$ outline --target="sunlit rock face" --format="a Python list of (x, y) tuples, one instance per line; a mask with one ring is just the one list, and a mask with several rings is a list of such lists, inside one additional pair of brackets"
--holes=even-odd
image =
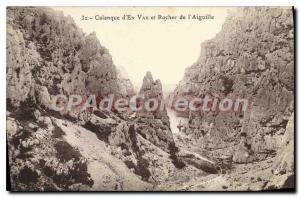
[[(236, 158), (240, 162), (246, 163), (255, 160), (263, 159), (278, 149), (288, 121), (290, 116), (294, 109), (294, 45), (293, 13), (291, 8), (249, 8), (240, 9), (228, 15), (221, 30), (214, 39), (208, 40), (201, 45), (201, 53), (199, 59), (193, 65), (186, 69), (184, 77), (177, 86), (175, 94), (185, 96), (216, 95), (231, 98), (238, 96), (248, 99), (250, 103), (249, 108), (243, 113), (223, 112), (215, 113), (209, 112), (199, 117), (199, 114), (195, 113), (187, 129), (188, 133), (204, 142), (203, 147), (210, 148), (228, 148), (232, 153), (239, 152), (245, 152), (237, 155), (247, 155), (242, 159)], [(245, 135), (247, 148), (240, 144), (241, 135)], [(201, 130), (205, 133), (215, 133), (209, 136), (199, 134)], [(213, 123), (213, 127), (204, 126)]]
[(293, 173), (294, 171), (294, 156), (293, 158), (294, 152), (294, 138), (295, 132), (294, 134), (295, 129), (294, 124), (294, 116), (292, 115), (289, 120), (288, 124), (287, 125), (286, 131), (283, 137), (282, 144), (280, 145), (282, 145), (279, 152), (278, 162), (279, 166), (278, 167), (278, 171), (281, 172)]
[(293, 114), (288, 121), (286, 131), (281, 142), (281, 146), (276, 157), (276, 160), (274, 164), (274, 172), (273, 170), (274, 175), (273, 178), (267, 186), (267, 188), (294, 188), (295, 186), (294, 170), (295, 166), (294, 155), (294, 149), (295, 145), (294, 138), (295, 133), (294, 132), (294, 114)]
[(117, 79), (120, 86), (120, 91), (122, 95), (125, 95), (132, 96), (136, 94), (136, 92), (133, 86), (125, 69), (121, 67), (118, 67), (117, 70)]
[[(95, 34), (85, 35), (76, 25), (71, 17), (64, 17), (62, 13), (58, 13), (50, 9), (44, 8), (20, 8), (15, 8), (11, 7), (7, 9), (7, 77), (7, 97), (14, 106), (19, 106), (20, 102), (25, 100), (29, 96), (35, 97), (35, 94), (42, 88), (46, 94), (54, 95), (59, 94), (79, 94), (83, 95), (94, 94), (101, 96), (113, 93), (122, 96), (132, 95), (134, 93), (132, 85), (126, 78), (122, 78), (118, 75), (117, 70), (107, 49), (101, 45)], [(46, 105), (47, 103), (40, 103)]]
[[(177, 176), (174, 161), (178, 163), (176, 155), (177, 151), (169, 125), (168, 117), (165, 112), (159, 113), (153, 113), (149, 119), (137, 116), (131, 118), (129, 113), (108, 112), (104, 111), (89, 112), (85, 111), (79, 113), (61, 114), (51, 110), (51, 95), (63, 94), (68, 95), (72, 94), (105, 96), (109, 94), (124, 98), (134, 95), (135, 91), (128, 77), (123, 70), (116, 68), (107, 49), (102, 46), (94, 33), (86, 36), (75, 24), (71, 18), (47, 8), (21, 7), (8, 7), (7, 12), (7, 134), (11, 189), (15, 191), (126, 191), (140, 190), (144, 191), (151, 190), (156, 183), (164, 182), (171, 176)], [(144, 90), (157, 97), (162, 91), (161, 82), (157, 81), (151, 81), (152, 77), (148, 74), (147, 83)]]
[[(221, 190), (258, 190), (286, 187), (293, 177), (294, 171), (294, 153), (293, 96), (293, 25), (291, 10), (270, 8), (246, 8), (229, 16), (221, 31), (215, 38), (203, 44), (199, 60), (192, 66), (187, 69), (183, 80), (179, 84), (175, 92), (179, 96), (186, 96), (211, 93), (232, 97), (236, 94), (251, 98), (252, 104), (250, 109), (244, 113), (210, 113), (200, 116), (193, 112), (179, 133), (185, 132), (188, 137), (180, 141), (171, 132), (169, 120), (166, 111), (146, 111), (125, 113), (98, 111), (91, 113), (86, 111), (79, 114), (61, 114), (49, 110), (51, 95), (62, 94), (68, 95), (73, 94), (106, 96), (108, 94), (114, 94), (124, 98), (136, 94), (131, 82), (121, 69), (115, 66), (108, 51), (99, 41), (95, 33), (86, 36), (75, 24), (71, 18), (47, 8), (23, 7), (7, 7), (7, 139), (11, 189), (15, 191), (143, 191), (204, 190), (208, 191)], [(145, 75), (139, 94), (145, 94), (145, 100), (163, 97), (161, 80), (154, 80), (150, 72)], [(221, 176), (214, 159), (224, 155), (239, 164), (228, 174)], [(264, 160), (271, 156), (276, 157)]]
[[(39, 191), (84, 190), (109, 190), (132, 189), (135, 185), (137, 190), (144, 190), (149, 186), (127, 167), (123, 161), (110, 155), (110, 150), (105, 149), (105, 143), (112, 143), (117, 140), (109, 136), (112, 132), (106, 128), (111, 127), (113, 131), (116, 126), (115, 119), (103, 114), (102, 118), (109, 119), (100, 125), (93, 125), (97, 130), (84, 130), (91, 118), (63, 116), (50, 110), (51, 95), (64, 94), (64, 95), (77, 94), (84, 95), (95, 94), (99, 95), (116, 94), (123, 97), (133, 94), (133, 88), (126, 78), (118, 78), (116, 68), (108, 51), (100, 43), (95, 34), (85, 35), (75, 24), (72, 18), (66, 17), (62, 14), (46, 8), (24, 7), (7, 7), (7, 111), (8, 125), (7, 129), (11, 184), (12, 190)], [(110, 177), (112, 181), (108, 183), (97, 181), (94, 164), (90, 154), (94, 149), (86, 143), (80, 143), (80, 139), (95, 143), (92, 145), (106, 152), (108, 161), (112, 156), (116, 164), (115, 168), (121, 171), (127, 171), (127, 177), (133, 181), (126, 186), (115, 178), (122, 176), (117, 172), (112, 172), (105, 163), (99, 162), (96, 169), (105, 176)], [(90, 134), (102, 130), (101, 140)], [(73, 133), (79, 130), (82, 129), (82, 135), (72, 138)], [(102, 159), (98, 157), (98, 161)]]

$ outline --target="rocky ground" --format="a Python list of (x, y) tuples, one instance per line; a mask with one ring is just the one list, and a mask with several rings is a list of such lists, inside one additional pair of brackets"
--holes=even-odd
[[(179, 148), (178, 157), (187, 164), (182, 168), (178, 169), (173, 165), (169, 154), (141, 136), (137, 134), (138, 147), (144, 152), (142, 158), (137, 157), (137, 153), (130, 149), (125, 149), (126, 145), (112, 145), (114, 140), (119, 140), (119, 137), (108, 143), (98, 138), (97, 134), (77, 124), (67, 120), (44, 116), (40, 116), (37, 121), (24, 121), (16, 120), (12, 113), (8, 113), (8, 121), (7, 125), (10, 149), (9, 150), (11, 166), (13, 188), (17, 190), (45, 190), (49, 191), (64, 190), (117, 190), (184, 191), (207, 191), (226, 190), (230, 191), (259, 190), (282, 188), (289, 188), (293, 182), (288, 181), (294, 176), (292, 171), (281, 172), (282, 168), (292, 167), (293, 157), (290, 153), (284, 153), (290, 157), (282, 161), (280, 156), (267, 158), (266, 160), (243, 164), (234, 164), (222, 172), (214, 170), (214, 166), (201, 163), (207, 159), (210, 163), (214, 158), (197, 151), (186, 146), (175, 140)], [(186, 156), (193, 159), (196, 163), (190, 163)], [(95, 117), (99, 122), (104, 120)], [(123, 122), (124, 127), (129, 123)], [(292, 125), (290, 131), (294, 131)], [(145, 164), (139, 164), (142, 160)]]
[[(293, 155), (294, 151), (290, 149), (294, 146), (294, 142), (286, 142), (291, 140), (291, 136), (294, 131), (294, 121), (292, 117), (288, 124), (286, 133), (284, 136), (285, 140), (281, 141), (281, 147), (280, 154), (276, 155), (277, 156), (272, 155), (261, 161), (258, 160), (250, 163), (232, 163), (231, 168), (224, 168), (222, 173), (218, 172), (218, 174), (209, 175), (198, 177), (192, 177), (187, 181), (180, 181), (175, 183), (180, 185), (177, 190), (188, 191), (251, 191), (272, 190), (280, 188), (285, 189), (293, 187), (294, 183), (294, 157)], [(203, 155), (210, 160), (214, 162), (214, 158), (220, 157), (219, 153), (228, 154), (229, 150), (214, 150), (208, 151), (198, 147), (189, 137), (182, 133), (175, 134), (175, 141), (181, 151), (188, 150), (192, 153), (197, 153)], [(164, 185), (159, 189), (172, 190), (176, 190), (173, 181)], [(189, 143), (189, 147), (185, 145)], [(285, 153), (282, 152), (284, 149)]]

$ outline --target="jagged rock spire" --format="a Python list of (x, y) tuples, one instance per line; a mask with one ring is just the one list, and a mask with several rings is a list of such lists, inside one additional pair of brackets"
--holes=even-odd
[(144, 94), (149, 96), (150, 97), (154, 97), (161, 96), (162, 94), (162, 85), (160, 80), (158, 79), (154, 81), (152, 76), (151, 72), (147, 71), (147, 72), (143, 79), (143, 83), (140, 90), (140, 94)]

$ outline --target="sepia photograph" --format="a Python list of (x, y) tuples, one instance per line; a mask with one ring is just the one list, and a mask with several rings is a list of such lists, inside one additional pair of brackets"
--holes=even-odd
[(136, 192), (172, 192), (176, 191), (195, 192), (232, 192), (275, 191), (295, 192), (295, 79), (296, 75), (295, 48), (295, 8), (290, 6), (198, 7), (140, 7), (28, 6), (6, 6), (6, 126), (7, 190), (14, 192), (113, 192)]

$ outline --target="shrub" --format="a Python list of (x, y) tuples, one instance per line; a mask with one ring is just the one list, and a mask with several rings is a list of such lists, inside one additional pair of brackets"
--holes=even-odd
[(181, 169), (185, 167), (186, 166), (185, 163), (178, 159), (177, 154), (179, 150), (178, 147), (177, 148), (174, 142), (173, 142), (171, 143), (170, 143), (168, 148), (170, 153), (170, 158), (172, 161), (172, 162), (176, 168)]
[(92, 131), (93, 132), (97, 135), (98, 139), (107, 143), (109, 143), (108, 138), (111, 133), (112, 132), (111, 127), (110, 125), (96, 125), (89, 121), (88, 121), (82, 126), (88, 130)]
[(35, 119), (34, 112), (36, 109), (36, 105), (34, 99), (30, 96), (28, 96), (25, 100), (20, 102), (20, 106), (16, 113), (16, 118), (20, 120), (33, 120)]
[(143, 181), (148, 181), (148, 180), (151, 175), (151, 174), (148, 168), (149, 166), (149, 162), (141, 156), (138, 156), (138, 160), (137, 165), (135, 168), (135, 173), (141, 176)]
[(124, 162), (126, 166), (130, 169), (135, 169), (136, 166), (135, 165), (132, 161), (126, 161)]
[[(64, 141), (58, 141), (55, 146), (55, 147), (57, 151), (57, 155), (58, 159), (62, 162), (66, 162), (72, 159), (74, 159), (74, 164), (67, 174), (63, 174), (57, 175), (56, 173), (53, 177), (53, 181), (59, 186), (65, 188), (75, 183), (79, 183), (87, 185), (91, 187), (94, 183), (90, 176), (90, 175), (87, 171), (87, 165), (86, 161), (81, 160), (82, 156), (80, 152), (71, 146), (71, 145)], [(51, 174), (51, 170), (48, 169), (48, 170)]]
[(71, 146), (71, 145), (64, 141), (59, 141), (55, 144), (56, 152), (57, 150), (57, 155), (58, 159), (62, 162), (66, 162), (74, 158), (76, 162), (77, 161), (79, 160), (81, 156), (80, 152)]
[(15, 110), (15, 109), (10, 98), (7, 98), (6, 101), (6, 109), (11, 112)]
[(31, 183), (35, 183), (37, 182), (39, 177), (38, 173), (32, 170), (26, 166), (21, 170), (20, 171), (18, 178), (21, 183), (27, 184), (27, 185)]
[(107, 119), (107, 117), (103, 112), (99, 111), (95, 111), (94, 114), (98, 117), (99, 117), (103, 119)]
[(54, 128), (52, 132), (52, 136), (55, 138), (61, 138), (64, 134), (65, 136), (65, 132), (55, 123), (53, 124)]

